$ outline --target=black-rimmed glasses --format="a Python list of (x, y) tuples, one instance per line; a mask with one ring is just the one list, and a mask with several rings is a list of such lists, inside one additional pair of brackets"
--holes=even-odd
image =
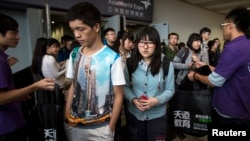
[(139, 42), (138, 43), (139, 48), (140, 47), (144, 47), (145, 45), (146, 43), (148, 48), (152, 48), (156, 45), (151, 41), (141, 41)]

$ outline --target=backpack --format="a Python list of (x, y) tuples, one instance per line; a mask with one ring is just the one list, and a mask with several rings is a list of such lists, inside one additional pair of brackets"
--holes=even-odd
[(166, 58), (168, 57), (165, 56), (164, 55), (162, 64), (163, 68), (163, 79), (165, 79), (165, 78), (168, 74), (169, 68), (170, 60)]
[(73, 50), (71, 55), (72, 57), (73, 63), (75, 61), (76, 53), (77, 55), (78, 49), (81, 47), (75, 47)]
[[(165, 79), (165, 78), (168, 74), (169, 68), (170, 60), (166, 58), (168, 57), (164, 56), (163, 59), (162, 63), (163, 69), (163, 79)], [(128, 58), (126, 62), (127, 66), (130, 79), (131, 82), (131, 75), (133, 71), (132, 68), (132, 61), (134, 61), (130, 58)]]

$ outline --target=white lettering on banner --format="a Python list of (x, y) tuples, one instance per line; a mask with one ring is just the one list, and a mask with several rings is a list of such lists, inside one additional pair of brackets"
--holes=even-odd
[(143, 7), (138, 5), (134, 4), (134, 9), (135, 9), (139, 11), (143, 11), (145, 9)]
[[(141, 4), (141, 5), (133, 3), (128, 3), (127, 1), (127, 3), (123, 1), (115, 0), (109, 0), (108, 3), (108, 4), (113, 5), (107, 7), (108, 9), (107, 11), (110, 13), (115, 13), (119, 14), (124, 15), (134, 16), (143, 18), (144, 16), (144, 12), (142, 11), (145, 11), (151, 4), (149, 0), (141, 1), (140, 0)], [(113, 7), (111, 6), (115, 6)]]
[(145, 1), (139, 1), (145, 5), (145, 9), (147, 9), (149, 5), (150, 7), (151, 3), (150, 4), (149, 0)]
[(133, 4), (131, 3), (126, 3), (123, 1), (121, 1), (117, 0), (119, 1), (113, 0), (109, 0), (108, 3), (109, 4), (117, 6), (121, 6), (127, 8), (128, 7), (129, 8), (133, 8)]
[(56, 129), (50, 128), (52, 129), (44, 129), (45, 139), (45, 141), (56, 141)]
[(127, 3), (123, 1), (117, 0), (109, 0), (108, 3), (108, 4), (119, 7), (128, 8), (131, 10), (143, 11), (147, 9), (151, 4), (149, 0), (145, 1), (140, 1), (141, 3), (141, 5), (140, 5), (133, 3)]
[(207, 115), (205, 115), (195, 114), (194, 117), (196, 118), (191, 121), (191, 116), (189, 111), (187, 111), (175, 110), (174, 113), (174, 126), (177, 127), (191, 128), (197, 130), (204, 131), (208, 131), (207, 123), (210, 123), (211, 121), (211, 117)]
[(174, 119), (174, 123), (175, 127), (183, 127), (190, 128), (190, 113), (187, 111), (174, 111), (174, 117), (175, 115)]
[(233, 131), (232, 129), (224, 131), (221, 131), (217, 129), (212, 129), (212, 136), (246, 136), (246, 134), (247, 136), (246, 131)]
[(183, 120), (183, 127), (190, 128), (190, 120)]

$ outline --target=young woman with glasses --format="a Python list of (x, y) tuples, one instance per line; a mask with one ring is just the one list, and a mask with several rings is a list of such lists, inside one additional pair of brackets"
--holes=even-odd
[[(172, 62), (169, 63), (168, 75), (164, 79), (163, 66), (162, 64), (164, 56), (161, 52), (160, 38), (159, 34), (155, 28), (151, 27), (147, 27), (137, 34), (134, 51), (131, 57), (127, 59), (127, 69), (125, 69), (125, 74), (126, 84), (124, 88), (124, 92), (125, 98), (128, 102), (128, 108), (129, 132), (129, 137), (131, 141), (162, 140), (166, 140), (166, 127), (167, 123), (166, 112), (167, 103), (174, 94), (174, 68)], [(127, 73), (131, 71), (131, 74)]]

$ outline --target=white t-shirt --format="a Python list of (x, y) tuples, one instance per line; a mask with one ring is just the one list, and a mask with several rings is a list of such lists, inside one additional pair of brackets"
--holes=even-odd
[[(72, 55), (70, 55), (66, 77), (69, 78), (74, 78), (75, 73), (77, 72), (77, 80), (74, 84), (75, 91), (73, 99), (72, 108), (72, 115), (81, 118), (94, 119), (103, 116), (103, 115), (111, 113), (111, 107), (113, 103), (114, 94), (113, 93), (113, 85), (125, 85), (125, 81), (122, 63), (120, 55), (115, 52), (105, 45), (103, 48), (93, 55), (87, 56), (81, 53), (81, 48), (79, 48), (74, 60), (72, 60)], [(79, 66), (77, 71), (77, 67), (75, 66), (77, 63), (79, 59)]]
[(43, 76), (47, 78), (51, 78), (55, 79), (55, 83), (59, 85), (60, 88), (63, 88), (65, 79), (64, 75), (65, 73), (65, 67), (61, 67), (57, 62), (55, 58), (55, 57), (46, 54), (46, 55), (43, 56), (42, 63), (42, 70)]

